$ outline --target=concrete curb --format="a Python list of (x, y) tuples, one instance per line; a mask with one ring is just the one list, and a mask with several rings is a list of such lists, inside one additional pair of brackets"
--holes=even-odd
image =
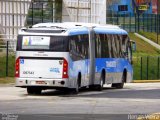
[(159, 45), (147, 38), (137, 33), (134, 33), (136, 36), (142, 39), (151, 45), (160, 50), (160, 45)]
[(160, 80), (133, 80), (132, 83), (156, 83), (160, 82)]

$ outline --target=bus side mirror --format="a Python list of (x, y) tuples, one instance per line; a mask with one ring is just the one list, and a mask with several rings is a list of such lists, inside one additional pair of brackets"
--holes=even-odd
[(137, 51), (136, 50), (136, 42), (131, 40), (131, 47), (133, 52)]

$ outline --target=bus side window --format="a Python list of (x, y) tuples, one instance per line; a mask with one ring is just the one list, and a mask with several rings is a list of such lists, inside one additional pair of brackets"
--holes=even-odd
[(121, 47), (120, 42), (121, 38), (120, 40), (120, 35), (117, 34), (116, 36), (117, 38), (116, 42), (117, 48), (117, 53), (119, 58), (121, 58)]
[(81, 43), (81, 39), (80, 35), (77, 35), (75, 40), (76, 46), (76, 60), (81, 60), (82, 52)]
[(112, 54), (111, 45), (111, 37), (110, 36), (112, 35), (107, 35), (108, 48), (108, 52), (109, 56), (107, 57), (112, 58)]
[(109, 56), (109, 49), (108, 42), (108, 38), (107, 34), (104, 34), (102, 38), (102, 43), (101, 41), (102, 47), (102, 58), (108, 58)]
[(70, 36), (69, 41), (69, 49), (71, 56), (73, 60), (80, 60), (86, 58), (88, 58), (88, 54), (87, 50), (88, 52), (89, 41), (87, 36), (89, 35), (73, 35), (75, 36)]
[(129, 40), (127, 46), (128, 58), (129, 62), (132, 63), (132, 53), (131, 42)]
[(113, 57), (115, 58), (120, 57), (118, 55), (117, 42), (117, 36), (116, 35), (112, 35), (112, 45)]
[(123, 57), (122, 48), (122, 35), (118, 35), (119, 43), (119, 55), (121, 59)]
[(127, 35), (122, 35), (122, 50), (123, 56), (124, 58), (128, 58), (128, 49), (127, 45), (129, 40)]
[(71, 57), (74, 61), (77, 60), (78, 60), (78, 53), (77, 55), (78, 51), (76, 40), (77, 42), (77, 37), (75, 34), (74, 36), (70, 36), (69, 39), (69, 50)]
[(96, 58), (100, 58), (101, 56), (101, 42), (100, 35), (98, 34), (96, 34), (95, 48), (95, 56)]
[(82, 46), (83, 54), (86, 59), (88, 59), (88, 54), (89, 42), (89, 38), (87, 34), (82, 36), (84, 37), (82, 38), (83, 40)]
[(111, 57), (113, 58), (116, 58), (116, 53), (114, 40), (114, 35), (110, 35), (110, 39), (111, 49), (111, 55), (112, 53)]
[(120, 58), (120, 52), (119, 54), (120, 49), (119, 42), (119, 36), (117, 35), (115, 35), (115, 42), (116, 50), (117, 58)]

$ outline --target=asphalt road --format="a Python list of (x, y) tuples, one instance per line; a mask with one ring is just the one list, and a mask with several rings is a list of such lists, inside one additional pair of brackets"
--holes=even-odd
[(73, 95), (66, 92), (51, 90), (45, 91), (40, 95), (28, 95), (25, 89), (21, 88), (17, 88), (13, 86), (0, 86), (0, 119), (5, 120), (34, 120), (54, 120), (70, 120), (98, 120), (96, 119), (105, 120), (133, 120), (137, 119), (141, 115), (146, 115), (156, 113), (160, 113), (160, 83), (131, 83), (125, 85), (124, 89), (116, 89), (106, 86), (103, 91), (97, 92), (99, 91), (91, 91), (87, 89), (83, 90), (82, 89), (78, 95)]

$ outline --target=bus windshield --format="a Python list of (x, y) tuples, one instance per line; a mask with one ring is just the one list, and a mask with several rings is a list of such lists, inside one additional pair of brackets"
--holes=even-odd
[(19, 35), (17, 39), (17, 51), (48, 51), (63, 52), (67, 52), (69, 51), (68, 38), (67, 36), (27, 36)]

